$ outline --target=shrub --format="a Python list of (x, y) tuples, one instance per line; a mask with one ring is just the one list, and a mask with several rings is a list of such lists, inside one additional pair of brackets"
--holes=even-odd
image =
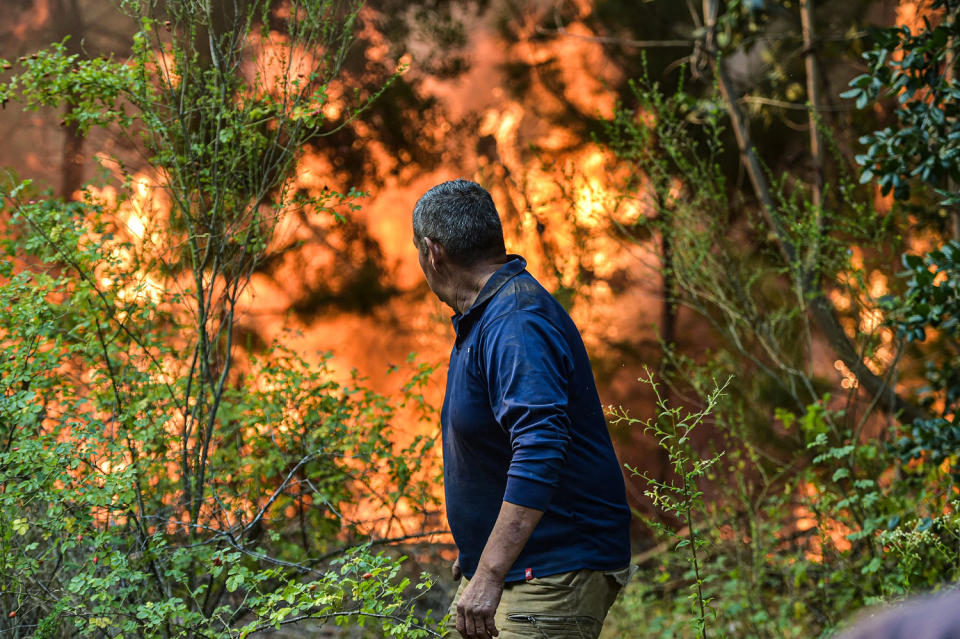
[[(0, 88), (0, 100), (15, 99), (32, 109), (68, 105), (66, 119), (84, 132), (97, 125), (140, 142), (147, 166), (138, 177), (117, 160), (119, 183), (109, 188), (86, 187), (74, 202), (57, 201), (10, 177), (4, 188), (4, 267), (0, 292), (0, 379), (0, 632), (41, 636), (238, 637), (306, 619), (380, 623), (385, 632), (406, 636), (435, 636), (430, 620), (413, 616), (413, 604), (433, 582), (425, 574), (414, 584), (399, 571), (402, 559), (374, 550), (356, 511), (358, 502), (386, 517), (381, 538), (397, 527), (399, 512), (422, 513), (433, 501), (429, 438), (416, 438), (406, 450), (396, 450), (392, 428), (400, 406), (366, 388), (361, 377), (338, 383), (325, 364), (312, 365), (278, 343), (240, 359), (238, 317), (251, 275), (268, 256), (275, 225), (293, 208), (325, 216), (350, 214), (354, 194), (292, 192), (291, 173), (303, 142), (325, 134), (322, 108), (351, 38), (357, 6), (329, 1), (304, 0), (280, 15), (271, 2), (247, 2), (216, 16), (208, 3), (166, 3), (164, 21), (152, 3), (122, 2), (139, 22), (131, 60), (79, 60), (59, 44), (22, 61), (22, 72)], [(432, 368), (418, 365), (400, 403), (424, 412), (421, 388)], [(355, 114), (377, 95), (376, 88), (351, 107)], [(271, 64), (250, 64), (266, 50)]]

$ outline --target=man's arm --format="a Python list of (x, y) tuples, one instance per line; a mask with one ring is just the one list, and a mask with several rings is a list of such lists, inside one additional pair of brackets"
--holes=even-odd
[(462, 636), (471, 639), (484, 639), (500, 634), (493, 621), (504, 587), (504, 580), (542, 516), (543, 511), (525, 507), (504, 501), (492, 531), (483, 549), (476, 572), (462, 593), (457, 606), (457, 629)]
[(481, 365), (487, 381), (490, 404), (497, 422), (508, 433), (512, 454), (500, 512), (482, 551), (477, 570), (464, 590), (458, 603), (457, 628), (461, 635), (470, 639), (484, 639), (498, 635), (493, 619), (504, 589), (504, 581), (547, 508), (560, 477), (570, 439), (570, 420), (567, 413), (569, 382), (572, 374), (573, 360), (569, 347), (560, 331), (538, 314), (511, 310), (486, 327), (479, 342), (482, 353)]

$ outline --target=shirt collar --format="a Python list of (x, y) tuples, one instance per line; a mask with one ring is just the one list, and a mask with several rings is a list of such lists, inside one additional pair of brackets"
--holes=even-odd
[(470, 308), (463, 313), (458, 313), (450, 317), (455, 330), (459, 338), (461, 326), (470, 318), (479, 316), (481, 310), (490, 299), (496, 295), (509, 280), (524, 271), (527, 264), (525, 259), (519, 255), (513, 254), (507, 254), (508, 261), (503, 265), (488, 279)]

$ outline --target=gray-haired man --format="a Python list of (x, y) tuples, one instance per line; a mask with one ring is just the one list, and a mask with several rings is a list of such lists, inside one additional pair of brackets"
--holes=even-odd
[(441, 420), (447, 517), (460, 554), (453, 571), (464, 576), (452, 607), (457, 631), (464, 637), (597, 637), (607, 610), (629, 574), (629, 515), (622, 476), (608, 433), (587, 354), (574, 323), (555, 299), (526, 271), (524, 258), (506, 254), (500, 220), (490, 195), (481, 186), (466, 180), (455, 180), (434, 186), (419, 199), (413, 213), (414, 241), (426, 281), (438, 298), (454, 309), (453, 324), (456, 336), (451, 356)]

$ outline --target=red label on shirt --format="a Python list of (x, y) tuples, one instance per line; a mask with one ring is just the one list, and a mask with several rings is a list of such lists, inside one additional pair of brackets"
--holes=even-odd
[(532, 568), (528, 567), (526, 568), (525, 569), (525, 581), (529, 581), (533, 579), (533, 573)]

